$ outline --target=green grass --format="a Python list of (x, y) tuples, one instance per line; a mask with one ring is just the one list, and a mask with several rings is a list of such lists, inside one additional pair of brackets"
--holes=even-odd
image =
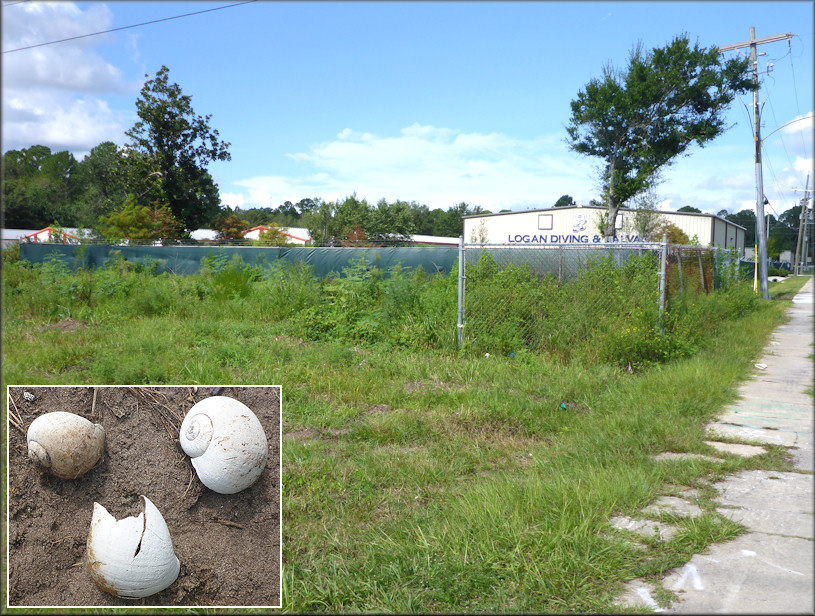
[(783, 300), (791, 300), (798, 291), (804, 286), (811, 276), (789, 276), (778, 282), (768, 282), (768, 290), (772, 299)]
[[(4, 384), (63, 383), (281, 384), (283, 388), (284, 610), (346, 612), (600, 612), (611, 611), (624, 581), (640, 576), (658, 576), (713, 543), (735, 537), (742, 529), (715, 514), (706, 487), (715, 479), (745, 468), (790, 468), (784, 451), (777, 448), (750, 460), (724, 456), (716, 462), (694, 460), (659, 462), (652, 457), (662, 451), (708, 453), (701, 426), (735, 398), (737, 387), (783, 314), (787, 301), (762, 302), (738, 290), (674, 302), (670, 330), (690, 351), (659, 359), (630, 374), (618, 361), (601, 361), (602, 353), (563, 355), (520, 350), (512, 357), (455, 351), (455, 285), (442, 278), (402, 277), (393, 282), (351, 271), (348, 279), (316, 281), (303, 271), (265, 274), (216, 263), (209, 275), (180, 278), (115, 268), (72, 275), (51, 264), (36, 270), (18, 268), (5, 283)], [(632, 515), (671, 486), (699, 486), (704, 517), (677, 522), (681, 530), (670, 542), (634, 549), (609, 528), (613, 515)], [(54, 327), (69, 317), (85, 323), (70, 332)]]

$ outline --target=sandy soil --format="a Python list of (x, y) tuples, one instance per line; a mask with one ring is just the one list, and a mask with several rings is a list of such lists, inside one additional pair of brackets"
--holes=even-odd
[[(9, 497), (8, 518), (10, 606), (279, 606), (281, 602), (280, 573), (280, 434), (281, 392), (279, 387), (61, 387), (29, 386), (9, 388), (9, 412), (22, 426), (22, 430), (9, 424)], [(99, 502), (117, 519), (140, 514), (140, 495), (145, 495), (156, 505), (167, 523), (181, 568), (178, 578), (168, 589), (144, 599), (126, 600), (107, 594), (93, 583), (84, 560), (94, 502)], [(263, 426), (270, 447), (267, 465), (256, 484), (234, 495), (220, 495), (203, 486), (178, 442), (178, 428), (186, 412), (198, 401), (215, 394), (236, 398), (253, 410)], [(70, 411), (102, 425), (106, 433), (106, 450), (103, 459), (91, 470), (75, 480), (63, 480), (42, 472), (29, 460), (24, 431), (38, 415), (55, 410)]]

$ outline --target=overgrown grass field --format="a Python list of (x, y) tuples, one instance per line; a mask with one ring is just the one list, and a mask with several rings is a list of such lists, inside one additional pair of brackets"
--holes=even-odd
[[(703, 442), (702, 425), (735, 398), (736, 389), (784, 313), (787, 301), (760, 302), (746, 284), (672, 300), (664, 339), (652, 332), (622, 335), (639, 306), (651, 311), (652, 299), (640, 298), (625, 277), (650, 276), (645, 270), (604, 271), (604, 278), (618, 276), (626, 309), (593, 317), (604, 326), (579, 336), (553, 330), (541, 345), (514, 346), (510, 357), (501, 345), (518, 342), (501, 337), (490, 342), (497, 350), (486, 357), (483, 347), (456, 348), (456, 278), (395, 270), (386, 274), (353, 263), (343, 276), (319, 280), (303, 266), (249, 268), (238, 262), (209, 261), (198, 275), (178, 277), (115, 260), (101, 270), (71, 271), (55, 261), (36, 266), (7, 262), (4, 273), (3, 384), (279, 384), (283, 386), (284, 609), (288, 611), (489, 612), (612, 612), (624, 581), (677, 567), (710, 543), (737, 536), (742, 528), (715, 513), (707, 482), (743, 468), (791, 469), (782, 448), (751, 459), (657, 461), (652, 457), (662, 451), (712, 453)], [(682, 486), (701, 487), (704, 516), (690, 520), (660, 518), (681, 527), (669, 542), (637, 549), (609, 527), (610, 517), (632, 513)], [(561, 314), (579, 310), (593, 282), (590, 275), (568, 291), (576, 304), (557, 307)], [(807, 279), (797, 277), (770, 288), (790, 297)], [(517, 284), (543, 284), (515, 271)], [(558, 336), (571, 336), (567, 352)], [(507, 283), (494, 271), (497, 285)]]

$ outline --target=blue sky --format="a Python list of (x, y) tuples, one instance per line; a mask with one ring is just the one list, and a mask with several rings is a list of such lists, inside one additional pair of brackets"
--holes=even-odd
[[(569, 153), (564, 142), (570, 100), (609, 62), (622, 67), (638, 40), (647, 48), (662, 46), (683, 32), (707, 47), (746, 41), (753, 25), (758, 38), (790, 32), (793, 39), (759, 46), (760, 57), (764, 182), (772, 213), (779, 214), (797, 203), (813, 165), (813, 2), (281, 2), (261, 1), (86, 38), (3, 54), (2, 151), (44, 144), (56, 151), (68, 149), (80, 157), (105, 140), (125, 145), (124, 132), (136, 122), (135, 105), (143, 81), (166, 65), (199, 114), (211, 115), (211, 124), (230, 145), (231, 160), (210, 165), (225, 205), (271, 206), (308, 197), (339, 199), (354, 192), (370, 201), (403, 199), (445, 209), (462, 201), (493, 211), (549, 207), (564, 193), (583, 203), (599, 196), (594, 173), (599, 161)], [(657, 194), (664, 210), (691, 204), (706, 212), (735, 211), (755, 206), (755, 174), (752, 129), (752, 95), (736, 99), (729, 112), (730, 131), (703, 149), (696, 147), (664, 172)], [(4, 50), (235, 4), (228, 2), (43, 2), (8, 0), (2, 4)]]

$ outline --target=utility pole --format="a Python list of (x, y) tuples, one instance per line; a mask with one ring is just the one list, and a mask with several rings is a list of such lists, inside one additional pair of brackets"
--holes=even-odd
[(758, 83), (757, 45), (791, 39), (795, 35), (791, 33), (770, 36), (759, 39), (755, 39), (755, 27), (750, 27), (750, 41), (718, 47), (720, 52), (730, 51), (750, 46), (750, 62), (755, 88), (753, 95), (754, 117), (756, 196), (756, 236), (758, 247), (758, 254), (756, 255), (761, 292), (763, 299), (769, 299), (768, 283), (767, 250), (764, 223), (764, 198), (761, 153), (760, 121)]
[[(809, 266), (815, 265), (815, 241), (813, 241), (813, 233), (810, 231), (809, 235), (807, 235), (807, 227), (805, 228), (804, 243), (805, 247), (809, 240), (809, 246), (812, 252), (810, 262), (813, 265)], [(812, 224), (815, 228), (815, 209), (809, 207), (809, 198), (807, 201), (807, 212), (808, 224)]]
[(804, 194), (804, 197), (801, 204), (802, 206), (799, 222), (799, 229), (796, 247), (794, 274), (797, 276), (800, 272), (800, 265), (801, 253), (803, 244), (802, 241), (805, 234), (805, 226), (808, 221), (808, 217), (807, 215), (809, 198), (808, 193), (809, 179), (810, 177), (808, 173)]

